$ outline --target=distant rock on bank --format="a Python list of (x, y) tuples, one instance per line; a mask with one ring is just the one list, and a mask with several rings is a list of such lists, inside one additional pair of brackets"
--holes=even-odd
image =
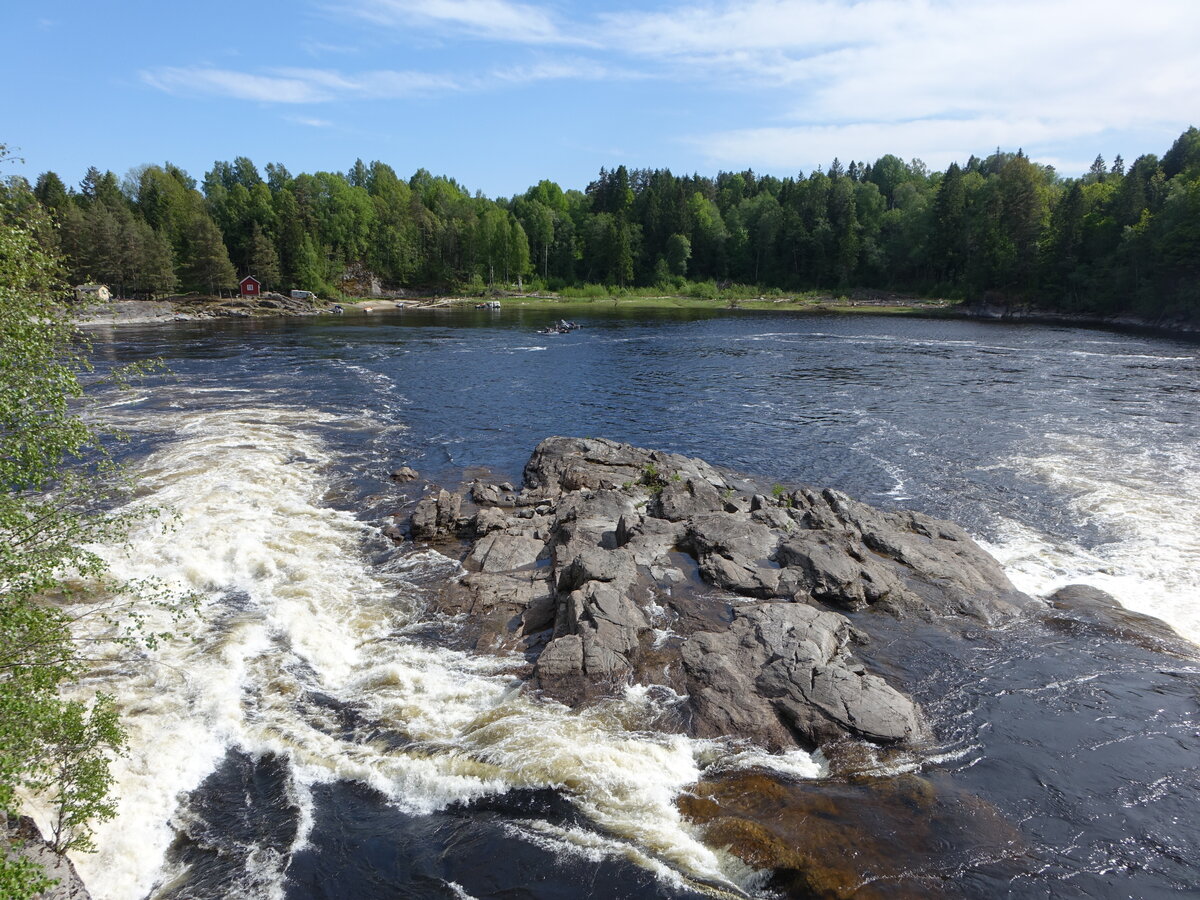
[(316, 315), (331, 312), (329, 304), (315, 297), (297, 298), (274, 292), (267, 292), (259, 297), (243, 297), (219, 298), (214, 296), (188, 295), (173, 297), (157, 301), (141, 300), (115, 300), (90, 306), (80, 311), (80, 324), (88, 326), (149, 324), (174, 321), (219, 318), (243, 318)]
[(884, 512), (831, 490), (764, 493), (744, 478), (719, 471), (703, 461), (601, 439), (554, 437), (540, 443), (524, 469), (525, 487), (520, 493), (477, 481), (467, 497), (443, 490), (420, 501), (410, 521), (413, 539), (434, 542), (464, 541), (466, 575), (444, 589), (436, 603), (440, 612), (462, 617), (464, 642), (479, 650), (524, 652), (529, 663), (524, 673), (531, 688), (573, 706), (619, 693), (630, 683), (657, 685), (679, 697), (672, 727), (702, 737), (746, 737), (768, 748), (815, 747), (849, 737), (900, 747), (920, 740), (929, 732), (918, 706), (883, 675), (869, 670), (853, 650), (870, 639), (845, 616), (870, 608), (926, 622), (951, 618), (975, 624), (1000, 622), (1033, 602), (1014, 588), (996, 562), (955, 525), (913, 512)]

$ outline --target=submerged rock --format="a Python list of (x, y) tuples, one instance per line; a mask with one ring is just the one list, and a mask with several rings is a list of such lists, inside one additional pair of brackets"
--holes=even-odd
[(444, 541), (456, 534), (465, 536), (464, 575), (442, 592), (435, 606), (461, 622), (460, 638), (469, 648), (525, 654), (529, 688), (572, 706), (618, 694), (631, 683), (664, 685), (680, 696), (676, 726), (698, 736), (746, 738), (771, 749), (812, 748), (851, 738), (900, 747), (921, 740), (930, 732), (916, 703), (853, 653), (865, 621), (846, 618), (867, 612), (978, 624), (1003, 619), (1033, 601), (1016, 591), (995, 562), (959, 528), (917, 513), (880, 511), (834, 491), (801, 490), (770, 498), (742, 477), (719, 471), (703, 461), (601, 439), (554, 437), (541, 441), (526, 465), (521, 493), (475, 481), (470, 493), (479, 510), (464, 518), (461, 496), (442, 491), (419, 502), (411, 519), (414, 540)]
[[(958, 886), (945, 873), (978, 858), (1015, 855), (1023, 846), (1018, 834), (991, 805), (970, 794), (912, 774), (883, 778), (834, 778), (819, 782), (790, 783), (764, 771), (729, 774), (699, 783), (679, 797), (679, 809), (711, 846), (724, 847), (754, 868), (773, 871), (768, 888), (794, 898), (921, 898), (962, 896)], [(935, 858), (942, 869), (931, 867)]]
[(1117, 640), (1124, 641), (1152, 650), (1190, 658), (1194, 656), (1195, 646), (1183, 638), (1168, 624), (1159, 619), (1126, 608), (1113, 596), (1102, 590), (1086, 584), (1071, 584), (1058, 589), (1047, 598), (1050, 609), (1046, 615), (1048, 623), (1063, 630), (1076, 632), (1089, 631)]

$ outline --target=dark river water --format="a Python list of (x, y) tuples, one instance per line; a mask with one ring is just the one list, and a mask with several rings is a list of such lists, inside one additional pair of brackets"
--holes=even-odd
[[(104, 668), (94, 684), (120, 696), (131, 732), (131, 754), (117, 764), (122, 815), (101, 829), (101, 853), (77, 861), (96, 897), (684, 897), (711, 890), (770, 896), (761, 879), (719, 848), (706, 847), (675, 811), (675, 796), (712, 767), (764, 766), (793, 781), (821, 778), (820, 761), (799, 753), (780, 759), (636, 728), (655, 700), (637, 692), (585, 716), (531, 702), (517, 693), (497, 663), (442, 650), (421, 638), (422, 597), (456, 568), (435, 552), (386, 543), (377, 528), (404, 504), (385, 474), (404, 463), (448, 487), (483, 471), (514, 482), (534, 445), (549, 434), (594, 435), (687, 454), (780, 483), (832, 486), (880, 507), (913, 507), (961, 523), (999, 558), (1019, 587), (1035, 595), (1085, 580), (1196, 640), (1200, 617), (1200, 342), (1063, 327), (869, 317), (838, 318), (743, 312), (573, 312), (584, 327), (568, 335), (536, 335), (551, 310), (431, 311), (95, 329), (100, 365), (162, 356), (172, 370), (105, 399), (104, 418), (132, 432), (126, 456), (142, 473), (142, 499), (176, 512), (173, 530), (144, 529), (129, 550), (106, 549), (119, 575), (164, 577), (204, 598), (189, 641)], [(1087, 630), (1032, 623), (952, 650), (914, 631), (900, 637), (918, 698), (933, 717), (939, 745), (909, 767), (945, 795), (980, 797), (1010, 827), (1007, 838), (980, 842), (949, 834), (916, 855), (890, 895), (1164, 897), (1200, 892), (1198, 667)]]

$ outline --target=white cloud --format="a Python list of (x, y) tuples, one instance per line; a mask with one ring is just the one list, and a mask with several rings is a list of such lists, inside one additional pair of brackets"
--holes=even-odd
[(508, 2), (504, 0), (359, 0), (338, 8), (347, 13), (381, 25), (408, 27), (424, 25), (460, 28), (475, 36), (495, 40), (525, 43), (571, 43), (575, 40), (561, 31), (550, 14), (534, 5)]
[(557, 59), (493, 69), (485, 76), (488, 82), (500, 81), (515, 84), (524, 84), (543, 81), (592, 81), (631, 80), (646, 77), (633, 69), (614, 67), (588, 59)]
[[(828, 163), (836, 153), (865, 160), (885, 152), (922, 156), (933, 167), (1002, 145), (1071, 160), (1080, 153), (1069, 142), (1104, 135), (1177, 133), (1195, 118), (1192, 92), (1200, 74), (1194, 39), (1200, 32), (1200, 4), (1192, 0), (1141, 0), (1135, 10), (1116, 0), (819, 0), (680, 0), (654, 11), (589, 12), (581, 3), (502, 0), (315, 0), (370, 28), (410, 40), (426, 32), (439, 40), (436, 64), (453, 74), (383, 69), (353, 73), (326, 68), (277, 68), (251, 72), (203, 66), (154, 69), (142, 74), (145, 82), (173, 93), (199, 93), (266, 102), (296, 104), (486, 91), (545, 81), (576, 82), (641, 78), (721, 94), (725, 131), (693, 138), (713, 162), (790, 168)], [(481, 38), (507, 45), (501, 58), (462, 38)], [(571, 47), (572, 56), (552, 58), (539, 47)], [(341, 45), (317, 45), (323, 53)]]
[(142, 80), (149, 85), (172, 94), (191, 93), (212, 94), (246, 100), (282, 103), (310, 103), (326, 101), (333, 98), (331, 94), (317, 85), (302, 78), (259, 75), (240, 71), (202, 67), (164, 67), (141, 72)]
[(262, 74), (200, 66), (162, 68), (141, 72), (142, 81), (171, 94), (200, 94), (271, 103), (308, 104), (357, 99), (394, 99), (440, 93), (490, 90), (502, 85), (520, 85), (551, 80), (606, 80), (637, 77), (634, 73), (625, 72), (586, 60), (553, 60), (495, 68), (475, 75), (451, 76), (416, 71), (378, 70), (350, 74), (330, 69), (291, 67), (273, 68)]
[(333, 44), (319, 41), (307, 40), (300, 43), (300, 48), (305, 52), (314, 57), (330, 55), (354, 55), (360, 53), (362, 48), (355, 46), (343, 44)]
[(794, 167), (828, 163), (837, 153), (868, 159), (884, 152), (920, 156), (935, 167), (997, 146), (1051, 147), (1102, 133), (1154, 129), (1178, 132), (1195, 118), (1194, 86), (1200, 79), (1194, 38), (1200, 33), (1200, 5), (1192, 0), (1144, 0), (1134, 9), (1112, 0), (1008, 0), (1001, 4), (959, 0), (866, 0), (856, 3), (807, 0), (754, 0), (684, 7), (653, 14), (624, 13), (605, 16), (606, 26), (623, 36), (631, 52), (665, 62), (674, 78), (706, 81), (717, 89), (778, 101), (768, 122), (694, 139), (714, 162)]
[[(905, 159), (920, 158), (933, 169), (943, 169), (952, 162), (965, 163), (971, 154), (985, 155), (997, 146), (1015, 151), (1014, 135), (1026, 146), (1100, 134), (1101, 128), (1093, 128), (1086, 132), (1076, 129), (1081, 123), (1064, 126), (1035, 119), (972, 118), (959, 120), (925, 119), (902, 122), (867, 122), (833, 125), (808, 125), (734, 130), (688, 139), (716, 164), (763, 167), (777, 171), (796, 171), (827, 167), (836, 156), (847, 164), (851, 157), (870, 162), (889, 152)], [(1044, 163), (1053, 161), (1039, 158)]]
[(141, 72), (143, 81), (161, 90), (174, 94), (204, 94), (271, 103), (305, 104), (326, 102), (336, 99), (391, 99), (460, 89), (460, 82), (451, 77), (419, 72), (380, 70), (348, 75), (332, 70), (305, 68), (280, 68), (261, 74), (197, 66), (164, 68)]
[(302, 116), (283, 116), (284, 120), (296, 124), (308, 127), (317, 128), (327, 128), (332, 127), (333, 123), (331, 121), (322, 119)]

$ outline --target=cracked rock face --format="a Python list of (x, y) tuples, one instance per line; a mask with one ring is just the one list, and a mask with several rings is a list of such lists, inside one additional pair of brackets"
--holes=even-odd
[(525, 653), (528, 688), (573, 706), (616, 694), (632, 683), (661, 684), (678, 694), (677, 726), (701, 737), (736, 736), (775, 749), (820, 746), (850, 737), (886, 744), (911, 744), (929, 733), (916, 703), (878, 674), (873, 673), (851, 652), (869, 613), (981, 622), (1001, 621), (1032, 601), (1014, 589), (997, 564), (958, 527), (917, 513), (880, 511), (834, 491), (798, 490), (774, 499), (745, 480), (695, 459), (600, 439), (555, 437), (541, 441), (525, 467), (523, 491), (476, 482), (470, 492), (476, 511), (459, 495), (442, 491), (417, 503), (409, 528), (415, 541), (465, 542), (463, 563), (468, 573), (445, 589), (436, 604), (441, 612), (460, 617), (462, 641), (475, 649)]

